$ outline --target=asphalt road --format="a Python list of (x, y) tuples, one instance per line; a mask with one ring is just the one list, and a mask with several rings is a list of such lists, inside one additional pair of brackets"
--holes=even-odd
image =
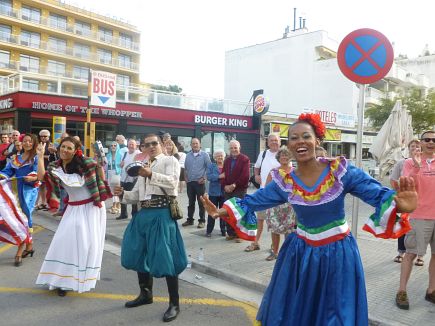
[[(167, 307), (167, 296), (166, 283), (164, 279), (154, 279), (154, 303), (150, 305), (128, 309), (124, 307), (124, 302), (133, 299), (138, 293), (137, 277), (134, 272), (123, 269), (120, 265), (119, 257), (111, 252), (104, 252), (101, 280), (97, 282), (97, 287), (92, 291), (84, 294), (68, 293), (66, 297), (58, 297), (54, 291), (35, 285), (35, 281), (46, 252), (53, 236), (53, 232), (38, 226), (35, 231), (34, 238), (36, 251), (34, 257), (25, 258), (22, 266), (16, 268), (13, 264), (16, 247), (0, 243), (0, 325), (27, 325), (36, 326), (63, 325), (163, 325), (162, 316)], [(180, 280), (180, 295), (181, 313), (177, 319), (170, 324), (177, 325), (216, 325), (223, 326), (252, 325), (256, 310), (253, 306), (227, 297), (199, 286)]]

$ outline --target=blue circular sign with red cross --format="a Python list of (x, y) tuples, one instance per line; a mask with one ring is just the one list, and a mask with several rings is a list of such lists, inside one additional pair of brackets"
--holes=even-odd
[(347, 35), (340, 44), (338, 49), (337, 56), (338, 64), (340, 69), (345, 76), (352, 81), (362, 84), (368, 84), (373, 83), (383, 78), (389, 71), (393, 63), (394, 55), (392, 46), (388, 39), (381, 33), (372, 29), (365, 28), (356, 30)]

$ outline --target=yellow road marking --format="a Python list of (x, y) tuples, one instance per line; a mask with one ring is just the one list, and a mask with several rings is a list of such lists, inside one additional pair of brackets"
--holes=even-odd
[[(180, 298), (180, 303), (183, 304), (210, 305), (224, 307), (235, 307), (243, 309), (251, 322), (254, 326), (257, 309), (255, 303), (243, 302), (232, 300), (205, 298), (192, 299), (190, 298)], [(96, 293), (84, 293), (80, 294), (76, 292), (68, 292), (68, 296), (75, 297), (79, 297), (95, 299), (121, 300), (126, 301), (134, 299), (137, 296), (131, 295)], [(4, 287), (0, 287), (0, 293), (21, 293), (42, 294), (46, 294), (52, 292), (54, 296), (54, 292), (41, 289), (20, 288)], [(167, 297), (153, 297), (154, 302), (164, 303), (169, 301)]]
[[(0, 248), (0, 253), (2, 253), (8, 250), (13, 247), (17, 247), (16, 246), (11, 244), (7, 244), (1, 247)], [(33, 231), (32, 235), (37, 233), (45, 229), (39, 226), (38, 226), (34, 228), (33, 227)]]

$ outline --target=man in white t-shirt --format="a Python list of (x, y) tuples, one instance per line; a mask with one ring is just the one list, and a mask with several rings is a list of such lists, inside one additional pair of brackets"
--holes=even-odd
[[(137, 148), (137, 142), (133, 139), (129, 139), (127, 145), (127, 151), (122, 155), (122, 159), (120, 165), (122, 169), (121, 172), (121, 186), (124, 190), (131, 191), (136, 181), (137, 177), (130, 177), (126, 172), (126, 168), (130, 163), (134, 162), (134, 157), (140, 152)], [(127, 209), (127, 204), (121, 203), (121, 211), (120, 216), (116, 217), (116, 220), (126, 219), (128, 218)], [(132, 203), (132, 215), (137, 212), (137, 205)]]
[[(268, 150), (260, 152), (254, 167), (254, 173), (256, 182), (260, 184), (260, 188), (264, 188), (269, 173), (272, 169), (280, 166), (280, 163), (276, 159), (276, 155), (281, 145), (281, 141), (279, 135), (275, 134), (269, 134), (267, 141)], [(245, 248), (245, 252), (249, 252), (260, 249), (259, 242), (263, 229), (265, 216), (266, 216), (265, 211), (256, 212), (257, 220), (257, 233), (255, 241)]]

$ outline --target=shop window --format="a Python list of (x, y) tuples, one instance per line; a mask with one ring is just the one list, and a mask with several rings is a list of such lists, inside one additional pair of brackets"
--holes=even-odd
[(331, 143), (330, 146), (330, 153), (327, 153), (332, 157), (338, 156), (342, 155), (342, 144), (340, 143)]
[(23, 90), (34, 91), (38, 91), (39, 89), (39, 82), (38, 80), (26, 79), (23, 78), (22, 82), (22, 86)]
[(371, 153), (369, 152), (369, 148), (362, 148), (362, 159), (373, 159), (373, 157)]

